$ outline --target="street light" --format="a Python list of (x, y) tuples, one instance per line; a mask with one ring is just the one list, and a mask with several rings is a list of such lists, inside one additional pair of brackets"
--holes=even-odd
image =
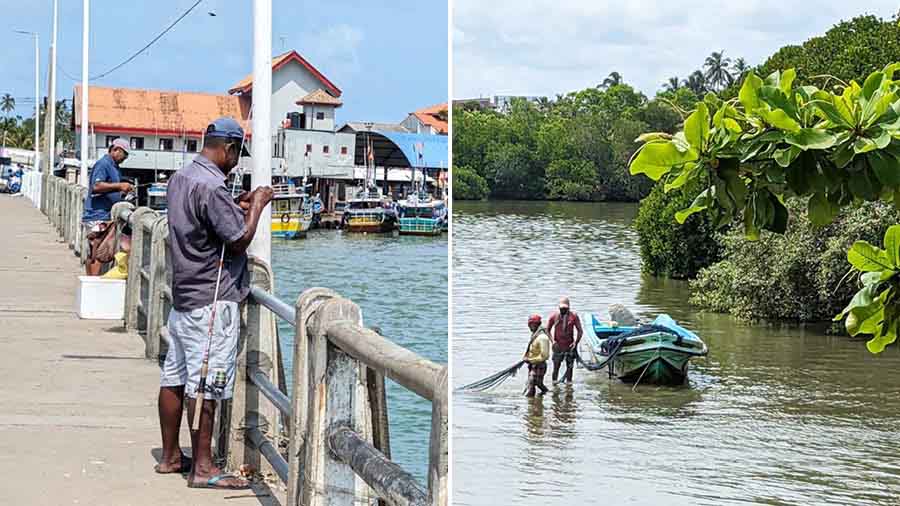
[(34, 132), (34, 155), (33, 166), (34, 170), (40, 170), (39, 132), (40, 92), (39, 88), (40, 82), (39, 55), (39, 38), (37, 33), (28, 31), (18, 30), (13, 30), (17, 33), (32, 36), (34, 41), (35, 57), (35, 109)]

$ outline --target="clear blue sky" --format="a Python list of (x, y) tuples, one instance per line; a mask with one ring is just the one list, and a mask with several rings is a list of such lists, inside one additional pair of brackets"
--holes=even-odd
[[(273, 0), (273, 54), (295, 48), (343, 91), (344, 107), (338, 110), (338, 123), (354, 120), (399, 122), (411, 111), (448, 100), (447, 49), (447, 1), (393, 0), (387, 3), (352, 0)], [(222, 93), (252, 70), (252, 0), (205, 0), (145, 54), (113, 74), (95, 82), (99, 85)], [(130, 1), (92, 0), (90, 74), (95, 75), (114, 66), (148, 42), (196, 0)], [(9, 93), (18, 98), (34, 96), (32, 38), (11, 32), (15, 29), (39, 32), (41, 45), (42, 95), (47, 91), (46, 77), (51, 27), (52, 0), (0, 0), (0, 23), (4, 52), (0, 84), (0, 94)], [(58, 68), (80, 79), (82, 2), (78, 0), (59, 0)], [(57, 98), (72, 98), (74, 82), (58, 72)], [(16, 114), (31, 116), (33, 104), (18, 103)], [(206, 14), (215, 9), (216, 18)]]

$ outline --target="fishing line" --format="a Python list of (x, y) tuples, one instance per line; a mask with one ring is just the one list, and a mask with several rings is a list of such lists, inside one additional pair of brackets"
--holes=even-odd
[[(226, 244), (223, 242), (218, 264), (215, 288), (208, 330), (208, 337), (203, 357), (197, 393), (194, 404), (194, 414), (191, 424), (191, 430), (198, 430), (205, 394), (208, 371), (209, 357), (213, 335), (221, 277), (224, 263)], [(238, 181), (242, 182), (244, 167), (236, 168), (238, 172), (234, 172), (234, 177), (232, 182), (231, 195), (233, 200)], [(247, 134), (243, 134), (238, 152), (238, 165), (240, 163)], [(225, 384), (228, 378), (222, 378), (217, 374), (213, 384)], [(248, 116), (248, 122), (252, 117), (253, 109), (252, 104)]]

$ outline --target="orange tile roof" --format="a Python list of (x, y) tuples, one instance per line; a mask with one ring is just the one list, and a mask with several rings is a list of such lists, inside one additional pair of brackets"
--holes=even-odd
[[(311, 64), (294, 50), (292, 50), (277, 56), (272, 59), (273, 73), (290, 62), (296, 62), (305, 68), (322, 83), (330, 94), (336, 97), (340, 97), (343, 92), (338, 88)], [(245, 93), (251, 90), (253, 81), (251, 72), (229, 90), (229, 94), (241, 93)]]
[(448, 103), (441, 103), (433, 106), (418, 110), (412, 113), (414, 115), (424, 124), (432, 127), (440, 133), (444, 134), (448, 133), (448, 121), (441, 119), (438, 115), (442, 112), (446, 112), (448, 108)]
[[(201, 135), (210, 122), (219, 117), (230, 116), (238, 120), (244, 129), (249, 132), (248, 101), (237, 96), (199, 93), (89, 86), (89, 124), (99, 130), (133, 133), (179, 135), (183, 132), (187, 134)], [(74, 125), (81, 128), (81, 86), (76, 84), (74, 94)]]
[(317, 89), (296, 102), (297, 105), (308, 104), (314, 104), (329, 105), (337, 107), (342, 106), (342, 101), (338, 98), (334, 97), (321, 89)]

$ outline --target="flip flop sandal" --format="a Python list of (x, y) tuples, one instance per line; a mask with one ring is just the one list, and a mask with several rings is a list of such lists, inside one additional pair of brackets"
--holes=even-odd
[(233, 474), (220, 474), (210, 478), (204, 483), (188, 483), (188, 488), (207, 488), (212, 489), (235, 490), (244, 490), (252, 488), (248, 482), (241, 486), (235, 486), (219, 485), (220, 480), (232, 478), (241, 479)]
[(158, 474), (185, 474), (190, 472), (192, 465), (192, 459), (182, 454), (180, 464), (180, 468), (177, 470), (162, 472), (159, 469), (159, 464), (154, 466), (154, 471)]

